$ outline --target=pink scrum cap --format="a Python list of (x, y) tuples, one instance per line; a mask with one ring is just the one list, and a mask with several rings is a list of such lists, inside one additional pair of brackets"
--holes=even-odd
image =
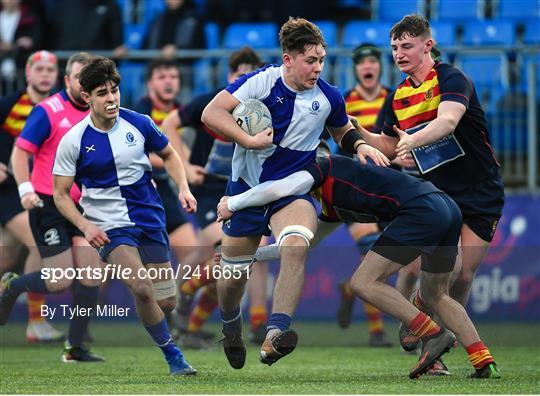
[(58, 63), (56, 55), (53, 53), (45, 50), (41, 50), (33, 53), (28, 57), (26, 64), (26, 71), (28, 71), (32, 66), (33, 65), (38, 62), (45, 61), (50, 62), (56, 65)]

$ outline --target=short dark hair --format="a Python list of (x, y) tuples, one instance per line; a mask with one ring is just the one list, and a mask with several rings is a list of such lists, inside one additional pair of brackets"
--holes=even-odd
[(304, 53), (307, 47), (321, 45), (326, 49), (327, 47), (324, 37), (320, 29), (314, 24), (306, 19), (289, 17), (288, 21), (284, 23), (279, 32), (279, 39), (283, 53), (293, 52)]
[(431, 37), (431, 30), (430, 25), (427, 19), (420, 15), (416, 14), (407, 15), (394, 25), (390, 31), (390, 39), (395, 40), (401, 39), (405, 36), (416, 37), (423, 36), (427, 35)]
[(246, 64), (253, 65), (256, 67), (260, 67), (262, 63), (261, 59), (258, 55), (250, 46), (245, 46), (231, 54), (228, 61), (229, 70), (232, 74), (236, 71), (241, 64)]
[(167, 58), (156, 58), (149, 63), (146, 70), (146, 81), (150, 80), (155, 70), (163, 68), (167, 69), (172, 68), (174, 68), (178, 70), (178, 65), (174, 60)]
[(115, 62), (108, 58), (100, 56), (96, 56), (81, 70), (79, 82), (84, 91), (90, 93), (96, 88), (110, 81), (115, 85), (120, 85), (121, 77), (116, 67)]
[(73, 54), (69, 57), (66, 65), (65, 72), (65, 73), (68, 77), (71, 73), (73, 64), (75, 63), (79, 63), (84, 66), (85, 65), (86, 65), (92, 60), (94, 56), (87, 52), (81, 52)]

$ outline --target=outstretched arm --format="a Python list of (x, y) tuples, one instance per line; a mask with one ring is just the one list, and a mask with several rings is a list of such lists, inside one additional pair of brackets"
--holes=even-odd
[(288, 196), (300, 195), (308, 193), (312, 188), (315, 181), (311, 174), (306, 171), (299, 171), (290, 175), (283, 179), (265, 182), (258, 185), (241, 194), (230, 197), (223, 197), (218, 205), (218, 221), (226, 220), (231, 217), (233, 212), (249, 207), (258, 206), (262, 206), (279, 199)]

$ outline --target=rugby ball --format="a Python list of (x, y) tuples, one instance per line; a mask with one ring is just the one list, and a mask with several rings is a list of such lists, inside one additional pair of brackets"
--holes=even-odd
[(270, 111), (263, 102), (257, 99), (250, 99), (237, 105), (232, 114), (237, 124), (247, 133), (252, 136), (262, 131), (267, 128), (272, 126), (272, 121)]

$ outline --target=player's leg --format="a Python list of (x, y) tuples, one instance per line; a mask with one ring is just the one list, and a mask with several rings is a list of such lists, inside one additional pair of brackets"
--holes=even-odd
[[(415, 261), (408, 265), (403, 267), (398, 273), (398, 276), (396, 282), (396, 288), (404, 297), (408, 299), (420, 310), (425, 313), (429, 314), (415, 303), (415, 299), (413, 295), (416, 291), (418, 287), (418, 282), (420, 275), (420, 268), (421, 260), (419, 256)], [(415, 354), (420, 342), (418, 337), (408, 331), (406, 327), (401, 322), (398, 332), (400, 344), (403, 351)]]
[[(90, 268), (89, 273), (87, 270), (81, 272), (81, 278), (75, 281), (73, 292), (72, 308), (77, 308), (77, 313), (71, 318), (69, 326), (68, 335), (64, 351), (62, 356), (62, 360), (67, 363), (74, 361), (80, 361), (97, 362), (105, 360), (101, 357), (93, 354), (84, 346), (84, 337), (87, 331), (91, 316), (84, 313), (89, 312), (95, 312), (97, 305), (99, 295), (100, 281), (99, 277), (93, 275), (94, 269), (101, 269), (101, 261), (95, 249), (91, 247), (84, 237), (78, 235), (72, 237), (72, 248), (71, 250), (73, 266), (77, 268)], [(73, 233), (78, 234), (74, 229), (71, 229)]]
[(213, 334), (202, 330), (202, 328), (212, 313), (218, 305), (217, 290), (216, 283), (214, 282), (203, 287), (199, 298), (188, 319), (187, 330), (179, 335), (179, 342), (183, 347), (197, 349), (206, 349), (211, 347), (214, 336)]
[(221, 266), (222, 270), (227, 267), (232, 268), (242, 268), (243, 275), (239, 279), (220, 277), (217, 281), (217, 291), (222, 323), (222, 331), (224, 335), (223, 343), (224, 351), (231, 366), (236, 369), (242, 368), (245, 362), (246, 352), (242, 336), (242, 318), (240, 306), (240, 302), (244, 293), (249, 274), (249, 268), (253, 261), (253, 256), (260, 242), (260, 236), (246, 237), (236, 237), (225, 235), (222, 241), (222, 251)]
[(41, 196), (45, 206), (39, 208), (35, 208), (29, 211), (30, 225), (42, 262), (43, 269), (18, 276), (12, 273), (5, 273), (0, 284), (0, 290), (2, 294), (0, 298), (0, 326), (6, 323), (14, 303), (19, 295), (23, 292), (31, 292), (44, 294), (62, 292), (72, 285), (72, 280), (64, 276), (66, 269), (73, 267), (73, 259), (71, 249), (71, 238), (64, 219), (55, 207), (51, 197)]
[[(204, 270), (204, 265), (210, 265), (209, 261), (213, 256), (215, 244), (219, 242), (223, 235), (220, 224), (216, 223), (211, 223), (199, 232), (196, 247), (181, 263), (183, 268), (189, 269), (180, 280), (179, 295), (179, 299), (176, 310), (178, 317), (178, 325), (181, 332), (186, 331), (194, 297), (197, 291), (202, 287), (208, 284), (215, 282), (211, 270)], [(198, 271), (195, 270), (199, 267)]]
[[(268, 262), (258, 262), (253, 268), (248, 284), (250, 323), (250, 342), (259, 345), (264, 341), (266, 330), (266, 325), (268, 320), (267, 299), (268, 267)], [(261, 242), (261, 247), (266, 245), (265, 237)]]
[(186, 361), (180, 349), (174, 344), (163, 312), (159, 306), (155, 297), (154, 288), (152, 282), (148, 273), (142, 262), (139, 252), (136, 247), (114, 243), (116, 246), (110, 251), (105, 253), (107, 262), (117, 264), (130, 269), (132, 276), (128, 276), (122, 279), (133, 295), (138, 315), (145, 328), (158, 347), (161, 349), (169, 366), (171, 374), (176, 375), (186, 375), (195, 374), (196, 372)]
[(463, 224), (461, 231), (460, 247), (461, 253), (462, 268), (457, 277), (451, 286), (450, 293), (452, 297), (464, 306), (465, 306), (468, 300), (471, 287), (477, 271), (487, 252), (489, 243), (478, 236), (467, 224)]
[(299, 302), (303, 288), (305, 275), (305, 264), (310, 244), (317, 227), (317, 220), (314, 208), (310, 201), (303, 199), (296, 199), (280, 209), (272, 215), (270, 223), (280, 249), (281, 261), (280, 269), (274, 290), (272, 313), (268, 320), (266, 337), (261, 349), (260, 361), (270, 366), (282, 357), (292, 352), (296, 346), (297, 340), (297, 334), (290, 327), (292, 316)]
[[(27, 296), (28, 314), (29, 318), (26, 333), (27, 342), (48, 342), (61, 341), (65, 338), (64, 334), (53, 327), (41, 313), (41, 306), (45, 304), (45, 294), (28, 292)], [(28, 251), (24, 267), (24, 273), (31, 273), (41, 270), (41, 258), (37, 249), (35, 243), (29, 224), (28, 211), (22, 211), (11, 219), (6, 225), (6, 229), (20, 241)]]

